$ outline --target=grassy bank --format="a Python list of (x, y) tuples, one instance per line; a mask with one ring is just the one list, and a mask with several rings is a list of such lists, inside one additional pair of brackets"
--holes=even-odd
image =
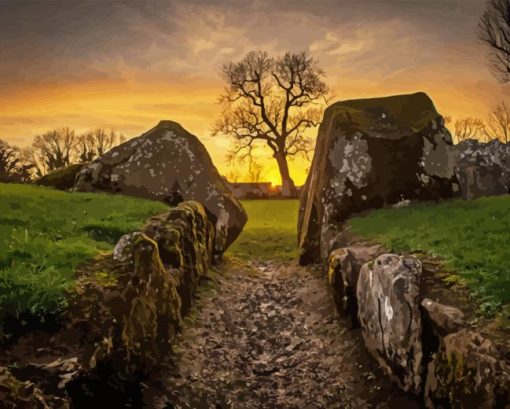
[(377, 210), (364, 217), (355, 218), (350, 221), (350, 228), (354, 234), (372, 239), (383, 244), (388, 248), (397, 251), (422, 250), (441, 257), (448, 263), (448, 267), (457, 273), (450, 278), (462, 280), (475, 295), (479, 297), (483, 309), (490, 312), (504, 305), (508, 308), (510, 303), (510, 259), (509, 255), (510, 231), (510, 196), (501, 196), (468, 201), (457, 200), (435, 205), (419, 204), (406, 208)]
[(299, 200), (244, 200), (242, 203), (248, 214), (249, 219), (243, 231), (239, 237), (229, 250), (229, 253), (241, 257), (248, 257), (267, 260), (273, 259), (286, 260), (294, 259), (298, 257), (297, 244), (297, 216), (299, 205)]
[(27, 312), (37, 316), (58, 311), (64, 305), (66, 291), (72, 287), (75, 279), (74, 271), (78, 265), (102, 252), (111, 250), (118, 238), (127, 232), (135, 230), (151, 215), (164, 211), (167, 207), (161, 203), (122, 196), (99, 194), (69, 193), (36, 186), (0, 184), (0, 319), (8, 314), (16, 316)]

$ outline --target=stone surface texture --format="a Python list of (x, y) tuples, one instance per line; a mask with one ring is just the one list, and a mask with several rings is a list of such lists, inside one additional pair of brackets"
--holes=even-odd
[(381, 366), (399, 385), (406, 392), (420, 393), (422, 385), (422, 342), (421, 337), (422, 331), (421, 316), (419, 308), (419, 286), (422, 267), (420, 261), (410, 256), (399, 256), (392, 254), (385, 254), (378, 257), (372, 262), (367, 263), (362, 267), (357, 285), (358, 314), (365, 344), (370, 353), (375, 357)]
[(338, 102), (327, 108), (319, 130), (313, 162), (301, 196), (298, 226), (301, 263), (305, 264), (320, 259), (326, 260), (331, 249), (331, 242), (339, 233), (341, 223), (353, 214), (407, 201), (426, 200), (435, 200), (454, 197), (460, 194), (449, 149), (452, 143), (451, 135), (444, 125), (444, 121), (427, 95), (423, 93), (388, 97)]
[(240, 233), (247, 220), (247, 215), (239, 201), (233, 196), (226, 182), (218, 172), (204, 146), (197, 137), (188, 132), (178, 123), (170, 121), (161, 121), (158, 125), (141, 136), (130, 140), (114, 148), (85, 167), (79, 173), (74, 187), (74, 191), (94, 191), (98, 190), (135, 196), (161, 201), (174, 205), (186, 200), (196, 200), (204, 206), (216, 228), (215, 249), (218, 253), (224, 252)]

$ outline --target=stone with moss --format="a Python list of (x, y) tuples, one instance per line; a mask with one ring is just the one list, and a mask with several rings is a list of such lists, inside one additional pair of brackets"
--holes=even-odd
[[(115, 366), (117, 370), (128, 372), (134, 361), (146, 365), (154, 365), (167, 352), (181, 325), (183, 316), (188, 313), (192, 305), (196, 290), (201, 278), (205, 277), (213, 262), (214, 228), (204, 207), (198, 202), (188, 201), (179, 204), (165, 213), (150, 218), (140, 231), (127, 234), (121, 237), (114, 249), (111, 259), (113, 265), (102, 264), (94, 274), (90, 286), (101, 293), (101, 303), (103, 311), (99, 316), (91, 312), (95, 319), (91, 326), (99, 329), (97, 347), (91, 354), (88, 367), (93, 368), (110, 356), (110, 364)], [(114, 326), (105, 330), (105, 323)], [(113, 334), (109, 336), (101, 335), (105, 333)], [(88, 283), (82, 280), (82, 284)]]
[(395, 205), (404, 201), (433, 200), (452, 197), (460, 194), (448, 148), (452, 143), (451, 135), (444, 125), (444, 121), (427, 95), (423, 93), (337, 102), (326, 109), (319, 131), (312, 167), (302, 192), (298, 225), (301, 264), (305, 264), (320, 259), (326, 260), (331, 249), (330, 245), (338, 234), (341, 223), (353, 214), (376, 208)]
[(132, 139), (114, 148), (85, 167), (79, 173), (74, 187), (74, 191), (93, 191), (100, 190), (158, 200), (174, 206), (186, 200), (195, 200), (203, 204), (216, 229), (215, 242), (215, 251), (222, 254), (241, 232), (247, 220), (247, 215), (241, 204), (232, 194), (227, 184), (214, 165), (206, 149), (197, 137), (188, 132), (178, 123), (171, 121), (161, 121), (157, 126), (140, 136)]
[(177, 281), (177, 287), (182, 303), (182, 309), (184, 313), (188, 311), (193, 302), (193, 298), (201, 277), (205, 276), (213, 261), (213, 245), (215, 232), (213, 224), (209, 221), (206, 211), (200, 203), (193, 201), (188, 201), (180, 204), (175, 208), (164, 214), (151, 218), (142, 229), (143, 232), (157, 242), (162, 262), (174, 272), (174, 277)]
[(495, 344), (475, 331), (464, 329), (448, 335), (442, 339), (439, 348), (428, 365), (428, 369), (424, 396), (426, 407), (431, 409), (439, 407), (488, 409), (493, 408), (503, 408), (510, 401), (510, 370)]

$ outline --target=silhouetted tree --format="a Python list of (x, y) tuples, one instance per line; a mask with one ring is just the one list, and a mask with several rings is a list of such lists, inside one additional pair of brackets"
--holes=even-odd
[(79, 136), (77, 144), (77, 155), (81, 162), (88, 162), (104, 154), (112, 148), (126, 139), (122, 135), (116, 133), (112, 130), (109, 132), (103, 129), (98, 128), (98, 129), (93, 130)]
[(494, 110), (489, 114), (489, 117), (485, 131), (488, 139), (498, 139), (505, 143), (508, 143), (510, 139), (510, 112), (506, 104), (503, 102), (496, 106)]
[(455, 137), (458, 142), (468, 139), (482, 139), (486, 134), (486, 128), (485, 123), (481, 120), (477, 118), (468, 117), (463, 119), (456, 120), (455, 125)]
[(45, 134), (36, 136), (32, 145), (32, 159), (38, 176), (42, 176), (47, 173), (63, 167), (69, 166), (74, 161), (74, 157), (76, 153), (77, 139), (75, 131), (67, 127), (46, 132)]
[(323, 80), (324, 73), (317, 65), (317, 61), (303, 53), (289, 53), (277, 58), (271, 58), (264, 52), (250, 52), (241, 61), (226, 63), (220, 71), (227, 83), (226, 91), (220, 98), (223, 108), (222, 117), (213, 125), (213, 135), (228, 135), (234, 138), (234, 146), (230, 153), (230, 158), (250, 159), (257, 142), (270, 148), (277, 163), (282, 181), (282, 193), (286, 196), (292, 195), (296, 190), (289, 172), (288, 159), (300, 154), (306, 155), (312, 150), (312, 140), (306, 133), (307, 129), (318, 125), (321, 119), (323, 102), (326, 102), (329, 90)]
[(510, 81), (510, 0), (488, 0), (486, 9), (479, 22), (479, 38), (491, 48), (491, 60), (493, 73), (503, 83)]
[(17, 147), (13, 146), (2, 140), (0, 140), (0, 182), (26, 183), (31, 180), (31, 170), (33, 166), (26, 161), (21, 150)]
[(248, 174), (248, 178), (250, 182), (256, 183), (261, 182), (262, 179), (264, 174), (264, 169), (263, 165), (259, 163), (254, 160), (251, 160), (249, 164)]

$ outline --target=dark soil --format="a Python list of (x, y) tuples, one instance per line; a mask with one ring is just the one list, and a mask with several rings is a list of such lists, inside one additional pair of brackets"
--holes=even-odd
[(268, 262), (254, 263), (250, 266), (230, 261), (226, 263), (216, 280), (215, 291), (202, 291), (199, 295), (200, 305), (186, 322), (182, 332), (175, 344), (173, 357), (164, 374), (157, 374), (157, 380), (148, 383), (145, 396), (147, 407), (162, 408), (248, 408), (252, 409), (303, 408), (417, 408), (417, 404), (390, 383), (364, 349), (359, 331), (351, 331), (347, 323), (339, 320), (323, 273), (313, 267), (303, 268), (294, 263)]

